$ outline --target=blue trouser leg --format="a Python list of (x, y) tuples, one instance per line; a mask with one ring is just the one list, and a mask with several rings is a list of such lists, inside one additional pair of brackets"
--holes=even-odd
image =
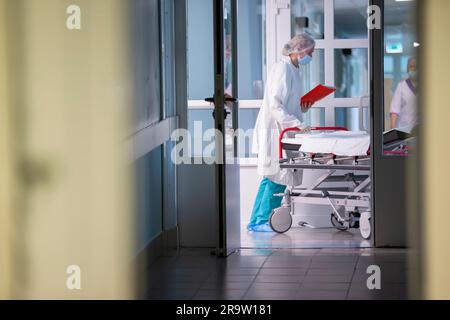
[(267, 178), (263, 178), (260, 184), (256, 198), (254, 204), (252, 212), (251, 219), (248, 226), (249, 228), (252, 226), (256, 225), (257, 218), (260, 214), (261, 203), (263, 199), (265, 192), (266, 186), (269, 180)]
[(271, 181), (267, 178), (264, 178), (261, 183), (256, 200), (254, 206), (251, 219), (249, 226), (256, 225), (261, 225), (267, 223), (269, 219), (271, 212), (276, 208), (280, 207), (282, 199), (281, 197), (275, 197), (274, 194), (280, 193), (284, 193), (286, 186), (280, 185), (275, 183)]

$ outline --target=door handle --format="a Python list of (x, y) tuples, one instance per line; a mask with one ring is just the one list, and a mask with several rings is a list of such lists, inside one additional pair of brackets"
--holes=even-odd
[[(227, 97), (223, 100), (226, 102), (236, 102), (239, 101), (235, 98), (229, 97)], [(213, 97), (208, 97), (210, 98), (206, 98), (205, 101), (210, 103), (214, 103), (215, 102), (215, 98)]]
[[(227, 116), (231, 114), (231, 112), (227, 111), (226, 108), (223, 109), (224, 113), (224, 119), (227, 119)], [(212, 113), (213, 119), (215, 119), (215, 109)]]
[[(234, 103), (238, 101), (236, 98), (230, 97), (225, 97), (224, 101), (227, 102), (232, 102)], [(205, 98), (205, 101), (211, 103), (215, 104), (215, 97), (208, 97), (210, 98)], [(231, 114), (231, 112), (227, 111), (226, 108), (223, 109), (224, 113), (224, 119), (227, 119), (227, 116)], [(212, 115), (215, 120), (215, 109), (212, 114)]]

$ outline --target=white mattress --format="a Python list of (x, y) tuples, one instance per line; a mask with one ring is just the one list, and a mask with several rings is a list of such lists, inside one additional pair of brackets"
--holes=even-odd
[(283, 139), (283, 143), (301, 145), (300, 151), (310, 153), (316, 153), (333, 154), (339, 156), (366, 156), (370, 146), (370, 135), (365, 132), (352, 132), (338, 131), (340, 132), (324, 133), (318, 133), (298, 134), (293, 138), (289, 138)]

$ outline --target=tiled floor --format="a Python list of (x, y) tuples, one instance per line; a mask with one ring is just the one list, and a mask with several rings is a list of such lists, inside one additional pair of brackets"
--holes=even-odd
[[(350, 299), (406, 299), (406, 250), (392, 249), (338, 249), (255, 250), (243, 250), (225, 259), (213, 257), (207, 249), (185, 249), (176, 254), (158, 259), (149, 269), (147, 292), (146, 298), (152, 299), (185, 300), (216, 300), (261, 299), (265, 300)], [(378, 265), (381, 269), (381, 290), (369, 290), (366, 285), (369, 276), (366, 272), (369, 265)]]
[(261, 248), (284, 249), (298, 248), (302, 249), (313, 248), (334, 248), (367, 248), (372, 246), (371, 242), (362, 238), (358, 229), (351, 229), (347, 231), (339, 231), (335, 229), (313, 229), (296, 227), (283, 234), (271, 233), (250, 232), (246, 230), (246, 226), (242, 224), (241, 231), (241, 247), (246, 248)]

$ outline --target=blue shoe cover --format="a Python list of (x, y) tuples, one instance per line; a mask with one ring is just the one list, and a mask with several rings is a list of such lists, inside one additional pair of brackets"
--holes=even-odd
[(265, 224), (253, 226), (253, 231), (256, 232), (274, 232), (273, 230), (268, 223)]

